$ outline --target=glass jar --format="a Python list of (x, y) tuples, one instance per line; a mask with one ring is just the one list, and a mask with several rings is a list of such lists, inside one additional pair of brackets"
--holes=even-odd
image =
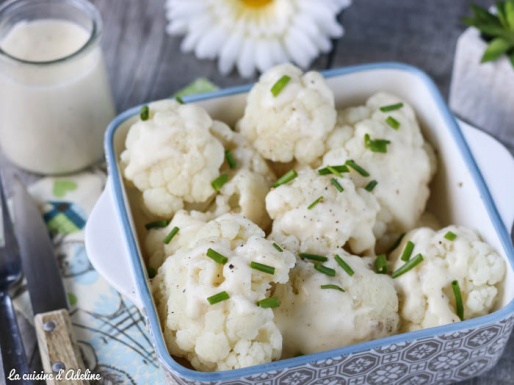
[(99, 44), (102, 36), (102, 23), (98, 11), (86, 0), (11, 0), (0, 6), (0, 146), (5, 156), (16, 165), (29, 171), (42, 174), (61, 174), (80, 170), (103, 158), (103, 138), (106, 127), (115, 114), (113, 102), (101, 49)]

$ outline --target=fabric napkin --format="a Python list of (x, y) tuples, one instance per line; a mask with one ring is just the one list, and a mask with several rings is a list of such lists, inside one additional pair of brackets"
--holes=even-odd
[[(102, 379), (98, 384), (160, 384), (165, 382), (145, 324), (145, 320), (138, 308), (111, 287), (94, 269), (87, 256), (84, 244), (84, 228), (88, 217), (105, 186), (106, 178), (106, 171), (104, 167), (96, 167), (87, 171), (63, 177), (45, 177), (29, 187), (29, 191), (41, 208), (43, 217), (51, 234), (68, 298), (74, 334), (78, 342), (87, 367), (94, 373), (100, 374)], [(32, 323), (33, 315), (26, 287), (23, 284), (13, 301), (17, 310)], [(218, 88), (206, 79), (200, 78), (172, 96), (181, 97), (197, 93), (213, 91)]]

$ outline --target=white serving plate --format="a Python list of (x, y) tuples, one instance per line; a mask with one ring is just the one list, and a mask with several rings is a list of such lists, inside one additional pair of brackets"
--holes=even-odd
[[(226, 372), (204, 373), (186, 368), (175, 361), (167, 351), (150, 291), (136, 231), (138, 212), (137, 205), (131, 205), (121, 177), (118, 161), (130, 123), (138, 116), (140, 108), (136, 107), (119, 115), (109, 126), (105, 144), (110, 176), (105, 190), (86, 224), (86, 246), (91, 263), (111, 284), (145, 312), (158, 357), (171, 384), (316, 384), (440, 384), (462, 380), (479, 374), (495, 365), (507, 342), (514, 323), (514, 250), (508, 233), (514, 218), (514, 161), (506, 149), (487, 135), (464, 124), (461, 130), (429, 77), (416, 68), (396, 63), (381, 63), (330, 70), (324, 73), (340, 107), (364, 103), (366, 98), (379, 91), (391, 92), (407, 100), (415, 109), (426, 139), (432, 143), (438, 154), (439, 169), (432, 185), (428, 210), (434, 213), (444, 225), (459, 224), (473, 228), (505, 258), (508, 272), (496, 311), (488, 315), (457, 323), (398, 335), (319, 353)], [(249, 85), (191, 97), (186, 102), (195, 102), (206, 108), (214, 118), (233, 124), (242, 114)], [(465, 137), (473, 150), (469, 150)]]

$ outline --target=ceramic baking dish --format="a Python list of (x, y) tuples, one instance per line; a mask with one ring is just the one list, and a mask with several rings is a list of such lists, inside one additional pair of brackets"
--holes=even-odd
[[(86, 247), (92, 264), (110, 283), (142, 309), (145, 314), (159, 360), (170, 384), (336, 385), (353, 384), (445, 384), (475, 376), (493, 367), (504, 350), (514, 323), (514, 252), (508, 232), (514, 217), (513, 187), (514, 163), (504, 148), (486, 135), (469, 127), (461, 130), (430, 78), (417, 68), (395, 63), (383, 63), (335, 69), (324, 73), (334, 93), (338, 107), (360, 104), (375, 92), (386, 91), (396, 94), (412, 104), (422, 125), (424, 136), (437, 150), (439, 170), (432, 184), (428, 210), (434, 213), (444, 225), (459, 224), (473, 228), (505, 258), (508, 272), (496, 311), (488, 315), (458, 323), (393, 336), (338, 349), (231, 371), (208, 373), (189, 369), (174, 360), (167, 351), (150, 291), (138, 239), (141, 227), (138, 221), (139, 211), (130, 191), (125, 189), (118, 162), (129, 126), (138, 116), (140, 108), (136, 107), (119, 115), (108, 127), (105, 146), (109, 170), (107, 187), (92, 213), (86, 227)], [(201, 104), (215, 118), (233, 124), (242, 114), (249, 85), (191, 97), (185, 102)], [(463, 131), (474, 148), (476, 158), (469, 149)], [(483, 178), (493, 187), (494, 199)]]

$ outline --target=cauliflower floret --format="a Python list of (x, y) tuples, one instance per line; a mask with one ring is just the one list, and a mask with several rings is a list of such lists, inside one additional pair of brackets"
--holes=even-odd
[[(190, 247), (194, 244), (197, 235), (199, 231), (208, 221), (212, 219), (212, 215), (193, 211), (188, 212), (184, 210), (179, 210), (167, 226), (162, 228), (157, 228), (149, 230), (145, 239), (145, 249), (148, 260), (147, 264), (149, 268), (157, 270), (168, 256), (172, 256), (178, 249)], [(164, 239), (176, 226), (180, 229), (168, 244), (164, 243)]]
[[(349, 108), (339, 112), (337, 126), (328, 141), (330, 149), (323, 159), (323, 165), (335, 165), (344, 164), (349, 158), (369, 172), (370, 177), (364, 177), (355, 172), (351, 173), (357, 186), (364, 187), (372, 180), (379, 182), (372, 191), (381, 206), (374, 232), (377, 239), (390, 234), (400, 234), (413, 228), (424, 210), (429, 194), (428, 185), (436, 169), (435, 157), (432, 148), (424, 141), (412, 107), (397, 97), (384, 93), (379, 93), (369, 98), (365, 106)], [(366, 134), (370, 140), (385, 140), (390, 142), (386, 145), (387, 153), (375, 152), (366, 146)], [(397, 104), (404, 103), (401, 108), (388, 112), (381, 112), (380, 107)], [(396, 130), (385, 122), (390, 116), (400, 124)]]
[(125, 177), (133, 183), (143, 194), (143, 206), (153, 215), (167, 219), (184, 206), (184, 202), (204, 202), (213, 196), (214, 192), (211, 182), (219, 176), (219, 170), (224, 160), (224, 149), (221, 143), (209, 132), (214, 123), (205, 110), (195, 105), (181, 105), (172, 99), (150, 104), (150, 118), (145, 121), (138, 121), (130, 129), (125, 142), (126, 148), (121, 157)]
[[(348, 242), (349, 246), (354, 253), (360, 253), (366, 251), (372, 251), (375, 243), (373, 232), (376, 217), (379, 207), (373, 195), (361, 188), (356, 188), (351, 179), (346, 175), (342, 178), (338, 178), (333, 175), (320, 176), (317, 171), (305, 168), (298, 171), (298, 177), (293, 180), (270, 191), (266, 198), (266, 208), (273, 221), (272, 231), (269, 237), (291, 250), (296, 251), (304, 251), (315, 248), (321, 252), (331, 249), (340, 249)], [(340, 192), (332, 182), (333, 177), (344, 190)]]
[[(281, 301), (281, 306), (275, 309), (275, 320), (284, 338), (284, 357), (290, 357), (300, 354), (309, 354), (388, 336), (396, 333), (399, 325), (398, 300), (392, 279), (388, 275), (375, 274), (370, 265), (373, 259), (353, 256), (341, 251), (336, 251), (355, 273), (351, 277), (337, 264), (332, 255), (326, 254), (330, 259), (322, 264), (336, 271), (336, 275), (331, 277), (314, 269), (314, 263), (299, 260), (291, 272), (291, 280), (286, 284), (278, 285), (274, 293)], [(335, 289), (322, 289), (321, 285), (336, 285), (345, 291)]]
[[(268, 297), (272, 283), (285, 283), (289, 278), (289, 270), (294, 266), (295, 256), (287, 250), (279, 251), (264, 236), (264, 231), (238, 214), (226, 214), (204, 225), (198, 232), (194, 245), (177, 250), (173, 256), (164, 262), (152, 284), (156, 304), (163, 327), (166, 343), (171, 354), (188, 359), (194, 368), (204, 371), (229, 370), (269, 362), (281, 357), (282, 337), (275, 323), (272, 309), (259, 307), (256, 302)], [(251, 261), (275, 267), (274, 275), (250, 268)], [(209, 248), (227, 257), (228, 261), (224, 264), (217, 263), (206, 255)], [(225, 291), (231, 298), (211, 305), (207, 298)]]
[[(283, 64), (275, 67), (263, 74), (249, 93), (244, 115), (237, 125), (237, 129), (247, 138), (263, 158), (278, 162), (289, 162), (295, 159), (302, 164), (311, 164), (325, 153), (325, 141), (329, 133), (334, 127), (336, 115), (333, 93), (326, 84), (321, 74), (314, 72), (309, 72), (303, 75), (300, 69), (290, 64)], [(283, 76), (289, 76), (290, 80), (277, 96), (273, 95), (272, 88)]]
[(227, 125), (215, 123), (211, 132), (222, 142), (225, 149), (230, 152), (236, 164), (233, 169), (226, 161), (222, 167), (221, 173), (229, 175), (228, 181), (220, 190), (215, 199), (207, 209), (215, 217), (231, 212), (241, 214), (264, 229), (270, 228), (271, 221), (265, 209), (265, 198), (276, 178), (264, 159), (251, 147), (246, 139), (239, 133), (232, 131)]
[[(486, 314), (493, 308), (498, 290), (497, 285), (505, 276), (505, 262), (488, 244), (480, 240), (479, 236), (472, 230), (462, 227), (451, 226), (438, 231), (427, 228), (416, 229), (407, 234), (400, 245), (391, 255), (391, 260), (395, 270), (405, 263), (400, 257), (408, 240), (415, 244), (411, 258), (422, 253), (423, 261), (414, 268), (394, 280), (400, 300), (400, 314), (402, 318), (402, 331), (409, 331), (443, 325), (459, 321), (456, 311), (455, 299), (451, 285), (451, 281), (458, 280), (464, 304), (464, 317), (467, 319)], [(444, 238), (449, 230), (458, 236), (452, 241)]]

